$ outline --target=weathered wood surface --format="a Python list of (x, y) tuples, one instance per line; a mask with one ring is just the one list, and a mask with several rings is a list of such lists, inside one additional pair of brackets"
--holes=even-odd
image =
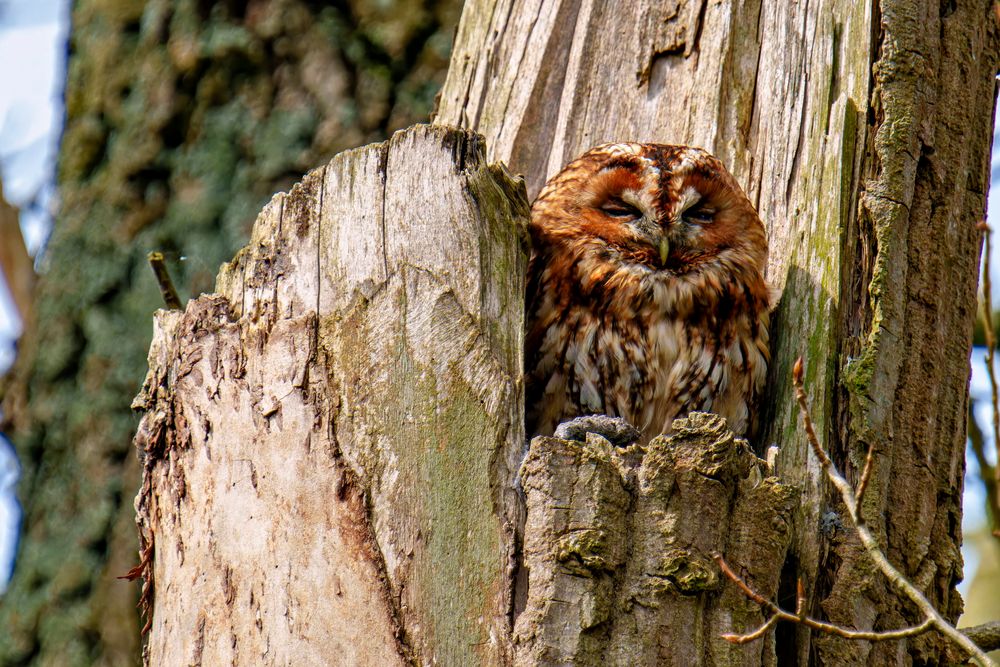
[(791, 537), (790, 524), (796, 492), (772, 478), (744, 441), (734, 439), (721, 417), (693, 412), (689, 418), (676, 421), (674, 435), (656, 439), (644, 447), (615, 448), (600, 436), (588, 435), (585, 444), (541, 437), (534, 440), (521, 472), (528, 505), (523, 559), (529, 572), (526, 608), (517, 618), (514, 639), (517, 665), (674, 665), (678, 667), (769, 664), (774, 640), (739, 646), (723, 640), (721, 634), (749, 632), (764, 621), (760, 608), (722, 579), (711, 555), (722, 551), (765, 596), (776, 594), (783, 556)]
[[(891, 559), (922, 586), (941, 609), (954, 618), (962, 605), (953, 585), (962, 571), (958, 551), (968, 374), (980, 241), (975, 225), (984, 212), (1000, 41), (993, 0), (958, 2), (914, 0), (788, 2), (781, 0), (595, 2), (591, 0), (470, 0), (465, 6), (436, 121), (475, 130), (485, 135), (490, 155), (525, 176), (530, 196), (568, 160), (599, 142), (629, 140), (691, 144), (715, 152), (743, 185), (767, 226), (771, 250), (767, 277), (781, 295), (774, 317), (773, 358), (764, 425), (755, 446), (781, 445), (777, 466), (783, 480), (803, 489), (787, 563), (790, 582), (803, 576), (812, 612), (853, 627), (891, 629), (915, 619), (871, 572), (855, 543), (841, 531), (820, 531), (822, 516), (836, 508), (799, 432), (789, 380), (791, 365), (800, 354), (806, 358), (806, 383), (823, 440), (855, 480), (868, 444), (876, 447), (875, 477), (866, 497), (865, 515), (884, 539)], [(799, 632), (784, 633), (783, 655), (840, 665), (891, 664), (911, 660), (936, 662), (944, 649), (933, 634), (906, 643), (860, 644)]]
[(136, 404), (147, 410), (136, 441), (146, 455), (144, 488), (137, 499), (141, 539), (155, 548), (150, 573), (155, 589), (147, 662), (156, 665), (205, 664), (497, 664), (509, 648), (514, 535), (520, 512), (513, 479), (524, 449), (521, 366), (526, 207), (523, 186), (498, 165), (487, 164), (481, 138), (459, 131), (421, 126), (396, 134), (390, 141), (341, 154), (271, 202), (256, 221), (251, 242), (220, 272), (216, 293), (191, 301), (184, 312), (159, 312), (146, 385)]
[[(530, 196), (567, 161), (593, 145), (609, 141), (631, 140), (696, 145), (717, 154), (742, 184), (767, 226), (770, 247), (768, 279), (783, 295), (775, 323), (769, 409), (775, 413), (757, 446), (779, 442), (782, 478), (807, 490), (806, 498), (820, 497), (821, 475), (801, 441), (795, 441), (796, 416), (787, 381), (793, 360), (800, 354), (809, 358), (807, 384), (815, 402), (817, 423), (831, 424), (831, 398), (835, 377), (842, 228), (848, 216), (857, 181), (855, 147), (865, 137), (856, 118), (868, 99), (869, 56), (862, 48), (870, 34), (870, 7), (852, 0), (811, 4), (784, 2), (641, 2), (619, 3), (486, 0), (466, 4), (437, 120), (483, 132), (494, 157), (508, 162), (513, 171), (525, 174)], [(815, 581), (821, 549), (810, 528), (797, 531), (800, 564), (809, 581)], [(798, 508), (798, 526), (816, 527), (822, 508), (811, 502)]]
[[(421, 128), (340, 157), (266, 210), (247, 249), (221, 273), (217, 293), (195, 301), (185, 313), (161, 315), (138, 444), (147, 452), (147, 485), (138, 500), (143, 538), (156, 546), (151, 662), (310, 662), (331, 656), (364, 663), (545, 664), (562, 660), (683, 660), (679, 642), (692, 643), (704, 664), (888, 664), (942, 661), (943, 648), (933, 634), (904, 643), (857, 644), (786, 629), (760, 646), (725, 648), (714, 633), (748, 630), (760, 617), (754, 605), (720, 583), (685, 597), (687, 577), (669, 580), (650, 607), (641, 582), (663, 575), (675, 546), (686, 564), (705, 563), (708, 549), (721, 548), (766, 594), (794, 595), (794, 581), (803, 578), (811, 612), (858, 628), (893, 628), (913, 620), (829, 514), (836, 509), (797, 429), (787, 378), (793, 358), (806, 355), (808, 385), (824, 440), (853, 475), (866, 444), (876, 443), (877, 464), (864, 511), (895, 561), (950, 615), (957, 615), (958, 537), (966, 388), (979, 240), (974, 226), (983, 209), (998, 36), (990, 3), (883, 2), (633, 2), (471, 0), (466, 7), (437, 121), (481, 131), (488, 145), (453, 130)], [(523, 611), (513, 594), (519, 510), (515, 479), (523, 442), (520, 388), (524, 199), (509, 177), (486, 161), (501, 158), (526, 175), (530, 195), (568, 159), (598, 142), (625, 139), (701, 145), (719, 155), (746, 188), (769, 228), (771, 281), (780, 292), (766, 427), (755, 445), (781, 444), (777, 472), (803, 494), (793, 508), (740, 498), (771, 485), (742, 482), (707, 494), (706, 504), (677, 502), (700, 494), (696, 457), (673, 456), (674, 469), (651, 470), (655, 460), (552, 439), (535, 441), (524, 470), (528, 504), (523, 565), (528, 581)], [(739, 448), (717, 450), (741, 472)]]

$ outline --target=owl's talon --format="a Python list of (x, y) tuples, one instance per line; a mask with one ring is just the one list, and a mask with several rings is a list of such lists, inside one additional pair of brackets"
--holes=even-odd
[(586, 441), (586, 433), (592, 433), (602, 436), (615, 446), (624, 447), (638, 441), (640, 434), (639, 430), (621, 417), (612, 417), (604, 415), (588, 415), (575, 418), (559, 425), (555, 430), (554, 437), (561, 439), (581, 442)]

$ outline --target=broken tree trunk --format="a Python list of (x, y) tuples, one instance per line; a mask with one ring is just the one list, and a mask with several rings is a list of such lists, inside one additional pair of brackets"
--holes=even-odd
[(487, 165), (481, 137), (463, 131), (425, 126), (398, 133), (388, 142), (344, 153), (271, 202), (258, 219), (250, 243), (219, 275), (217, 292), (158, 315), (147, 380), (135, 406), (146, 410), (136, 441), (144, 457), (144, 484), (136, 501), (143, 554), (144, 600), (150, 628), (148, 664), (403, 664), (490, 665), (599, 664), (768, 665), (774, 641), (736, 648), (720, 636), (763, 621), (761, 610), (722, 582), (711, 555), (725, 551), (764, 595), (776, 594), (796, 491), (779, 483), (744, 441), (736, 440), (719, 417), (694, 413), (670, 437), (618, 450), (597, 435), (582, 443), (539, 437), (525, 456), (521, 377), (526, 204), (523, 186), (498, 165)]
[(514, 638), (517, 665), (670, 665), (680, 667), (704, 665), (751, 666), (773, 664), (774, 640), (742, 645), (730, 644), (721, 635), (764, 622), (762, 610), (722, 580), (712, 554), (726, 553), (766, 596), (776, 594), (782, 561), (790, 539), (790, 523), (796, 492), (773, 477), (761, 477), (766, 468), (744, 441), (735, 439), (720, 416), (694, 412), (687, 418), (674, 421), (674, 433), (643, 446), (615, 448), (602, 438), (589, 433), (585, 443), (537, 437), (521, 470), (528, 507), (523, 556), (529, 578), (526, 609), (517, 618)]
[(515, 527), (520, 519), (513, 477), (524, 449), (521, 367), (526, 204), (523, 186), (498, 165), (486, 164), (481, 139), (471, 134), (426, 126), (395, 134), (392, 140), (341, 154), (269, 204), (255, 224), (251, 242), (220, 272), (216, 293), (191, 301), (185, 311), (159, 311), (149, 373), (137, 406), (147, 410), (136, 440), (145, 454), (143, 488), (137, 500), (142, 546), (153, 548), (145, 562), (151, 620), (147, 660), (153, 664), (495, 664), (505, 659), (510, 611)]
[[(772, 361), (757, 449), (779, 444), (778, 472), (804, 494), (795, 512), (792, 546), (786, 556), (783, 597), (794, 600), (796, 579), (804, 579), (809, 613), (860, 629), (904, 627), (919, 618), (872, 570), (854, 537), (836, 528), (836, 513), (842, 510), (799, 431), (799, 418), (789, 379), (793, 361), (805, 357), (807, 387), (822, 441), (856, 483), (868, 448), (874, 446), (875, 466), (863, 511), (893, 562), (925, 591), (937, 608), (954, 620), (963, 606), (954, 586), (961, 577), (961, 504), (971, 336), (975, 316), (980, 234), (976, 225), (984, 215), (1000, 44), (999, 16), (994, 1), (907, 0), (790, 2), (786, 0), (641, 0), (608, 4), (587, 0), (469, 0), (465, 6), (436, 120), (483, 133), (491, 157), (524, 174), (530, 198), (563, 164), (599, 142), (630, 140), (701, 146), (717, 155), (743, 185), (767, 226), (770, 248), (768, 279), (781, 296), (773, 318)], [(935, 663), (946, 660), (944, 643), (933, 633), (902, 642), (864, 643), (779, 627), (777, 650), (784, 663), (844, 665)]]

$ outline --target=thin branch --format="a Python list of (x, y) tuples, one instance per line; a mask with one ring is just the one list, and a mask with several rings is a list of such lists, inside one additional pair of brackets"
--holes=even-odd
[(771, 611), (773, 615), (765, 624), (753, 632), (745, 635), (725, 634), (723, 638), (733, 643), (746, 643), (760, 637), (777, 620), (783, 620), (795, 623), (830, 634), (853, 640), (879, 641), (894, 640), (921, 634), (933, 627), (933, 619), (928, 618), (918, 625), (891, 631), (867, 631), (853, 630), (837, 625), (817, 620), (805, 615), (793, 614), (782, 609), (756, 592), (732, 570), (720, 554), (716, 553), (713, 557), (724, 574), (739, 587), (747, 597)]
[(804, 371), (803, 360), (799, 356), (793, 367), (793, 383), (796, 389), (796, 397), (803, 418), (804, 428), (807, 436), (807, 440), (817, 458), (825, 470), (833, 464), (821, 446), (816, 435), (809, 410), (807, 396), (802, 388)]
[(793, 615), (758, 593), (736, 574), (719, 553), (713, 555), (721, 571), (750, 599), (771, 612), (771, 616), (762, 626), (748, 634), (723, 634), (724, 639), (736, 644), (747, 643), (761, 637), (780, 620), (796, 623), (819, 631), (853, 640), (881, 641), (911, 637), (935, 628), (971, 656), (971, 660), (984, 667), (996, 665), (980, 647), (991, 650), (1000, 644), (1000, 623), (992, 623), (960, 631), (942, 617), (924, 595), (889, 562), (859, 514), (860, 500), (868, 485), (873, 465), (873, 449), (869, 449), (856, 495), (849, 483), (837, 469), (819, 442), (811, 417), (808, 400), (803, 385), (803, 363), (800, 357), (793, 366), (792, 379), (808, 442), (826, 474), (840, 494), (856, 532), (865, 551), (894, 587), (905, 595), (923, 612), (924, 620), (918, 625), (891, 631), (860, 631), (817, 620), (805, 615), (805, 594), (802, 582), (798, 582), (796, 611)]
[(760, 638), (781, 618), (777, 615), (772, 615), (767, 621), (756, 630), (747, 634), (735, 634), (727, 633), (722, 635), (723, 639), (734, 644), (745, 644)]
[[(994, 363), (996, 344), (992, 315), (992, 289), (990, 271), (992, 248), (992, 231), (983, 219), (976, 227), (984, 234), (984, 252), (982, 265), (983, 299), (982, 315), (986, 348), (985, 362), (990, 383), (993, 421), (993, 437), (994, 449), (998, 447), (997, 439), (1000, 435), (1000, 394)], [(1000, 537), (1000, 488), (1000, 464), (994, 466), (980, 467), (980, 474), (987, 489), (987, 501), (993, 520), (993, 534)], [(977, 452), (977, 459), (984, 462), (986, 457), (979, 457)]]
[(793, 371), (793, 381), (808, 440), (829, 479), (839, 492), (862, 545), (871, 559), (889, 580), (891, 584), (913, 602), (933, 626), (971, 656), (972, 660), (985, 667), (995, 664), (979, 647), (947, 621), (909, 580), (893, 566), (882, 552), (876, 540), (860, 517), (858, 511), (857, 499), (850, 484), (837, 469), (819, 443), (812, 425), (808, 402), (802, 382), (803, 369), (802, 358), (796, 361)]
[(167, 308), (173, 310), (179, 310), (183, 307), (165, 264), (163, 254), (157, 251), (153, 251), (147, 254), (148, 261), (153, 271), (161, 292), (164, 301)]
[(781, 610), (775, 603), (758, 593), (753, 589), (737, 574), (730, 567), (723, 557), (721, 553), (716, 552), (711, 555), (720, 568), (723, 574), (727, 576), (749, 599), (775, 613), (780, 614)]
[(864, 494), (868, 486), (873, 465), (874, 457), (874, 443), (868, 447), (865, 463), (861, 477), (859, 481), (856, 493), (857, 502), (859, 509), (863, 501)]
[(985, 437), (983, 432), (975, 418), (973, 405), (970, 401), (968, 413), (968, 439), (970, 448), (979, 468), (979, 475), (984, 484), (987, 498), (986, 506), (989, 525), (997, 525), (1000, 520), (994, 516), (998, 510), (994, 508), (994, 504), (990, 499), (997, 493), (997, 486), (993, 474), (993, 466), (987, 458)]

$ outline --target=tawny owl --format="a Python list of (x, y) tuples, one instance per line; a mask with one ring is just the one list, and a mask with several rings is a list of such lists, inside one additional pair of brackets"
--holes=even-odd
[(764, 381), (768, 359), (769, 292), (763, 276), (767, 247), (764, 226), (740, 186), (717, 159), (702, 150), (683, 146), (625, 143), (598, 146), (571, 163), (548, 182), (532, 206), (530, 230), (533, 248), (528, 274), (526, 364), (528, 435), (552, 434), (559, 423), (582, 415), (603, 414), (623, 418), (639, 429), (641, 442), (670, 431), (673, 420), (697, 409), (721, 414), (737, 434), (746, 432), (752, 407)]

